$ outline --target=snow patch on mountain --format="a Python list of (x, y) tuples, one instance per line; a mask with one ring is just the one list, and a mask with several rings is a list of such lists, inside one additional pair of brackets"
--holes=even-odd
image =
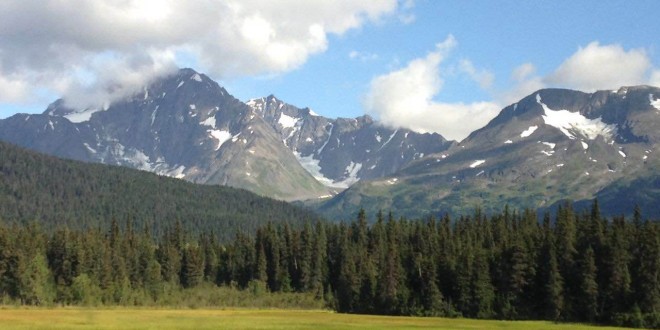
[(347, 187), (358, 181), (359, 181), (358, 174), (362, 167), (362, 163), (355, 163), (351, 161), (350, 163), (345, 170), (348, 175), (347, 179), (344, 180), (343, 183), (347, 184)]
[(523, 131), (520, 135), (521, 138), (524, 138), (529, 136), (535, 132), (538, 128), (538, 126), (534, 125), (535, 126), (530, 126), (527, 130)]
[(584, 150), (586, 150), (590, 147), (589, 146), (586, 142), (582, 141), (580, 141), (582, 146)]
[(468, 167), (472, 168), (476, 168), (476, 167), (481, 165), (485, 163), (485, 160), (478, 160), (474, 162)]
[(294, 155), (303, 168), (309, 173), (318, 181), (324, 185), (328, 187), (339, 188), (348, 188), (343, 186), (339, 186), (331, 179), (326, 177), (321, 173), (320, 160), (315, 159), (313, 158), (314, 154), (312, 154), (303, 157), (300, 152), (294, 151)]
[(393, 132), (393, 133), (388, 139), (380, 148), (379, 150), (382, 150), (386, 145), (390, 143), (393, 138), (395, 137), (398, 132), (398, 129)]
[(94, 153), (92, 154), (96, 154), (97, 152), (93, 147), (92, 149), (88, 143), (83, 143), (83, 144), (89, 152)]
[(153, 126), (155, 121), (157, 112), (159, 107), (159, 105), (157, 105), (153, 111), (151, 115), (151, 125)]
[(108, 110), (110, 104), (105, 103), (102, 108), (95, 108), (85, 109), (81, 111), (75, 111), (67, 114), (62, 117), (69, 119), (68, 120), (73, 123), (79, 123), (86, 122), (90, 120), (92, 115), (95, 113)]
[(200, 121), (200, 125), (208, 126), (215, 129), (216, 127), (216, 121), (215, 117), (212, 116), (201, 122)]
[(313, 153), (307, 156), (302, 156), (300, 152), (294, 151), (294, 155), (303, 168), (309, 173), (318, 181), (327, 187), (334, 188), (345, 189), (360, 180), (357, 175), (362, 167), (361, 163), (350, 162), (350, 163), (345, 170), (346, 179), (340, 181), (336, 181), (326, 177), (321, 173), (320, 160), (314, 159), (314, 155)]
[(191, 79), (196, 81), (198, 82), (202, 82), (202, 79), (200, 75), (196, 73), (196, 74), (193, 75)]
[(210, 130), (208, 131), (211, 137), (217, 140), (218, 144), (215, 149), (216, 151), (220, 149), (220, 148), (224, 143), (232, 138), (232, 136), (230, 132), (222, 130)]
[(250, 99), (250, 100), (245, 103), (256, 112), (261, 113), (263, 113), (263, 98), (259, 99)]
[(653, 94), (649, 94), (649, 99), (650, 105), (654, 107), (656, 110), (660, 111), (660, 99), (654, 99), (654, 98)]
[(283, 113), (281, 113), (278, 123), (284, 128), (294, 128), (300, 119), (289, 116)]
[(186, 167), (182, 165), (172, 170), (167, 171), (163, 172), (157, 172), (158, 174), (176, 178), (180, 179), (185, 177), (185, 175), (183, 172), (185, 171)]
[(329, 128), (328, 138), (321, 147), (317, 150), (316, 154), (319, 155), (320, 155), (329, 142), (332, 136), (334, 125), (332, 124), (330, 124), (330, 130)]
[(580, 135), (592, 140), (601, 135), (610, 140), (616, 131), (616, 126), (606, 124), (602, 122), (601, 118), (591, 119), (586, 118), (578, 112), (573, 112), (564, 109), (560, 110), (556, 110), (550, 109), (547, 105), (542, 102), (540, 94), (536, 94), (536, 102), (541, 105), (545, 114), (542, 116), (545, 123), (558, 129), (570, 139), (576, 139), (576, 135)]
[[(114, 156), (115, 159), (119, 160), (118, 164), (124, 163), (132, 165), (135, 168), (146, 171), (153, 172), (164, 175), (173, 176), (173, 175), (168, 174), (171, 170), (168, 165), (163, 162), (159, 159), (160, 163), (155, 164), (150, 161), (150, 157), (146, 155), (143, 151), (130, 147), (126, 147), (115, 140), (113, 145), (109, 149), (110, 154)], [(91, 149), (87, 144), (87, 148)]]

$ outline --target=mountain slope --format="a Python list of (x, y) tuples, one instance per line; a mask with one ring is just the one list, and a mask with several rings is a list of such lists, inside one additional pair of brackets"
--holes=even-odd
[(61, 100), (54, 103), (41, 115), (18, 114), (0, 122), (0, 139), (53, 155), (79, 160), (126, 166), (184, 179), (197, 183), (218, 184), (244, 188), (260, 194), (286, 200), (308, 198), (328, 194), (329, 190), (317, 181), (304, 169), (263, 119), (253, 114), (248, 106), (228, 94), (226, 90), (206, 76), (189, 69), (182, 69), (176, 74), (154, 82), (140, 93), (99, 108), (70, 109)]
[(247, 104), (277, 132), (285, 145), (290, 149), (304, 167), (318, 180), (328, 186), (339, 189), (347, 188), (357, 181), (378, 178), (392, 174), (406, 165), (429, 154), (443, 151), (449, 148), (454, 142), (446, 140), (438, 134), (421, 134), (405, 129), (394, 129), (382, 126), (370, 117), (346, 118), (331, 119), (320, 116), (308, 108), (301, 109), (281, 101), (271, 95), (264, 98), (250, 100)]
[(285, 200), (299, 200), (329, 197), (359, 180), (376, 178), (391, 174), (407, 164), (428, 154), (447, 149), (452, 144), (437, 134), (420, 134), (405, 130), (395, 130), (383, 127), (367, 116), (354, 119), (330, 119), (314, 114), (310, 109), (300, 109), (270, 97), (242, 103), (209, 78), (190, 69), (181, 69), (177, 73), (157, 80), (134, 95), (97, 107), (78, 109), (71, 108), (62, 100), (55, 101), (43, 114), (34, 115), (18, 114), (0, 121), (0, 139), (42, 152), (65, 158), (131, 167), (198, 183), (227, 185), (247, 189), (262, 195)]
[(30, 151), (0, 141), (0, 220), (11, 222), (37, 221), (47, 228), (65, 225), (73, 228), (88, 227), (93, 228), (107, 226), (113, 219), (122, 222), (129, 221), (138, 226), (148, 225), (157, 232), (179, 220), (187, 228), (195, 233), (212, 231), (223, 239), (230, 239), (240, 230), (249, 232), (268, 221), (298, 224), (319, 219), (315, 214), (283, 202), (261, 197), (244, 190), (218, 186), (200, 185), (123, 167), (84, 163), (76, 161), (64, 160)]
[[(550, 89), (539, 91), (506, 108), (485, 127), (474, 132), (459, 144), (442, 153), (430, 155), (407, 166), (390, 177), (357, 184), (330, 201), (316, 204), (317, 209), (332, 216), (361, 207), (373, 210), (390, 209), (404, 215), (419, 216), (433, 212), (463, 213), (478, 206), (487, 212), (498, 210), (506, 204), (520, 208), (525, 207), (544, 208), (564, 199), (581, 200), (595, 197), (616, 198), (635, 188), (632, 182), (656, 182), (660, 161), (656, 155), (660, 150), (660, 89), (646, 86), (620, 88), (616, 91), (602, 91), (590, 94), (568, 90)], [(652, 183), (642, 200), (617, 203), (620, 207), (609, 212), (626, 213), (632, 211), (634, 202), (641, 203), (647, 214), (651, 214), (660, 198), (657, 188)]]

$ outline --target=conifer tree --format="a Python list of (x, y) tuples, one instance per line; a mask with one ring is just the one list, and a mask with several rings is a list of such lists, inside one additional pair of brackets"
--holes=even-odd
[(607, 259), (602, 262), (606, 267), (603, 280), (604, 286), (603, 294), (604, 304), (604, 310), (600, 312), (603, 315), (611, 315), (624, 312), (630, 309), (628, 305), (631, 288), (631, 277), (628, 266), (630, 261), (628, 240), (626, 226), (623, 217), (614, 217), (605, 251), (603, 257)]
[(200, 284), (204, 277), (204, 268), (203, 257), (199, 247), (196, 245), (188, 245), (183, 250), (181, 274), (181, 284), (186, 288), (194, 287)]
[(638, 267), (634, 284), (634, 298), (643, 313), (660, 313), (660, 230), (657, 223), (647, 222), (643, 225), (638, 254), (636, 257)]
[(311, 271), (309, 286), (309, 290), (318, 298), (323, 298), (324, 286), (326, 285), (328, 269), (327, 268), (327, 238), (325, 226), (321, 222), (317, 222), (315, 229), (315, 235), (313, 245)]
[(578, 303), (578, 315), (581, 315), (582, 321), (594, 322), (598, 316), (598, 294), (597, 271), (594, 258), (595, 256), (593, 249), (589, 245), (581, 255), (579, 266), (579, 272), (578, 276), (579, 282), (579, 291), (576, 297)]

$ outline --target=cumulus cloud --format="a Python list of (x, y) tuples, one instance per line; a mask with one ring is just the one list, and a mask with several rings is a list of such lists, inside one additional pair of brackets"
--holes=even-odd
[(456, 41), (453, 36), (449, 36), (445, 41), (436, 45), (436, 48), (425, 57), (412, 60), (403, 68), (374, 78), (371, 82), (370, 89), (365, 98), (365, 107), (367, 112), (376, 116), (386, 125), (397, 127), (404, 127), (420, 132), (437, 132), (442, 134), (445, 138), (459, 140), (465, 137), (472, 131), (486, 124), (497, 112), (499, 108), (496, 104), (490, 102), (460, 103), (448, 103), (438, 102), (434, 100), (441, 90), (444, 82), (441, 76), (440, 66), (450, 52), (456, 45)]
[(580, 49), (562, 63), (554, 72), (544, 79), (549, 84), (591, 92), (598, 90), (617, 88), (626, 85), (635, 85), (648, 83), (651, 63), (647, 55), (643, 49), (632, 49), (627, 51), (620, 45), (615, 44), (609, 45), (601, 45), (597, 42), (593, 42)]
[(29, 88), (26, 82), (20, 79), (12, 79), (12, 77), (6, 77), (0, 76), (0, 100), (7, 102), (19, 102), (25, 99), (29, 94)]
[(248, 75), (267, 75), (290, 71), (304, 64), (309, 57), (327, 50), (329, 34), (339, 35), (397, 12), (399, 5), (398, 0), (366, 1), (338, 0), (334, 1), (256, 0), (116, 0), (5, 0), (0, 3), (0, 84), (11, 87), (12, 92), (2, 91), (0, 101), (13, 101), (29, 97), (30, 88), (47, 88), (73, 96), (81, 96), (83, 92), (111, 98), (131, 90), (131, 86), (144, 84), (152, 77), (168, 71), (183, 58), (191, 58), (205, 71), (217, 78), (229, 78)]
[(615, 44), (603, 45), (595, 41), (590, 43), (585, 47), (581, 47), (558, 66), (553, 72), (544, 76), (537, 74), (535, 66), (531, 63), (526, 63), (517, 67), (512, 71), (511, 78), (512, 86), (497, 96), (501, 104), (508, 104), (513, 103), (537, 90), (549, 87), (568, 88), (588, 92), (599, 90), (617, 89), (622, 86), (626, 86), (646, 84), (660, 86), (660, 70), (654, 68), (649, 57), (644, 49), (635, 49), (625, 50), (621, 45)]

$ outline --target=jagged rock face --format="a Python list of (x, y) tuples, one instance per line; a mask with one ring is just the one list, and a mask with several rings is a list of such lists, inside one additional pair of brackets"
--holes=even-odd
[(80, 110), (67, 108), (62, 100), (55, 102), (41, 115), (17, 115), (0, 122), (0, 138), (40, 151), (58, 156), (86, 161), (127, 166), (180, 178), (199, 183), (228, 185), (248, 189), (261, 194), (288, 200), (327, 195), (329, 190), (318, 182), (300, 166), (295, 158), (281, 142), (278, 136), (262, 118), (254, 116), (250, 108), (227, 93), (228, 92), (206, 76), (184, 68), (176, 74), (152, 83), (141, 92), (130, 97), (98, 108)]
[(155, 81), (129, 97), (93, 108), (72, 109), (62, 99), (53, 103), (40, 115), (17, 114), (0, 122), (0, 139), (53, 155), (72, 159), (131, 167), (204, 184), (220, 184), (243, 188), (271, 197), (288, 200), (328, 197), (362, 179), (376, 178), (392, 173), (411, 161), (430, 153), (446, 149), (451, 144), (436, 134), (419, 134), (402, 130), (396, 131), (379, 126), (369, 117), (333, 120), (314, 114), (310, 109), (300, 109), (270, 97), (245, 103), (236, 99), (211, 79), (190, 69), (183, 69), (174, 74)]
[[(478, 206), (487, 211), (497, 211), (505, 205), (537, 208), (552, 207), (561, 200), (570, 199), (577, 201), (597, 197), (622, 196), (621, 189), (634, 190), (631, 182), (657, 182), (660, 165), (658, 157), (660, 132), (660, 89), (646, 86), (620, 88), (616, 91), (601, 91), (591, 94), (568, 90), (550, 89), (537, 92), (506, 108), (485, 127), (474, 132), (465, 140), (446, 151), (428, 156), (412, 163), (389, 177), (357, 184), (334, 199), (315, 207), (329, 215), (356, 210), (358, 206), (374, 209), (393, 209), (405, 215), (419, 216), (434, 212), (465, 213)], [(635, 191), (641, 197), (622, 204), (611, 212), (628, 213), (632, 211), (634, 203), (644, 204), (648, 212), (657, 214), (658, 186), (652, 189), (645, 185), (647, 190)]]
[(420, 134), (404, 129), (395, 129), (384, 127), (369, 117), (329, 119), (318, 115), (308, 108), (300, 109), (285, 103), (271, 95), (265, 98), (251, 100), (247, 104), (279, 133), (284, 144), (293, 152), (303, 165), (309, 171), (321, 182), (331, 187), (346, 188), (358, 181), (379, 178), (393, 173), (405, 165), (428, 154), (440, 152), (450, 147), (453, 143), (436, 134)]

